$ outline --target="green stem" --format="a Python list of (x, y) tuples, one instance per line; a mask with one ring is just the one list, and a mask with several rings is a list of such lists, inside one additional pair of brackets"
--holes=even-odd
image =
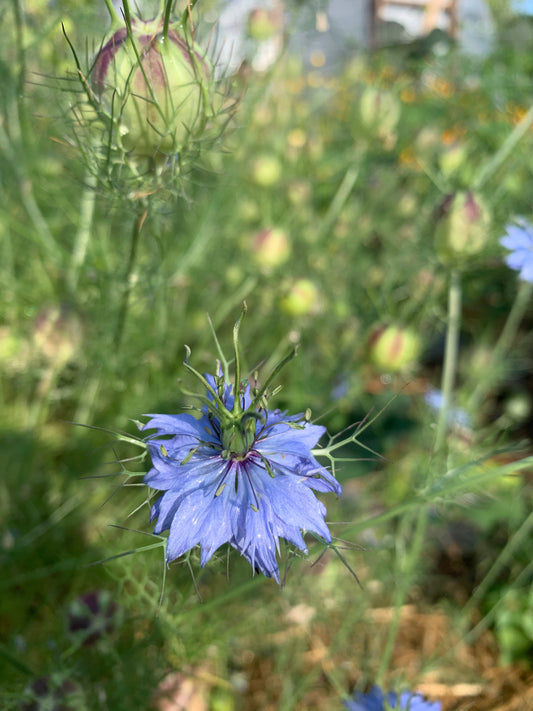
[(83, 397), (79, 398), (78, 405), (73, 420), (74, 422), (88, 425), (93, 422), (93, 417), (97, 407), (99, 391), (103, 381), (103, 374), (100, 367), (95, 373), (92, 371), (91, 376), (83, 386)]
[(197, 3), (199, 1), (197, 0), (187, 0), (187, 6), (183, 13), (181, 19), (181, 23), (184, 28), (191, 15), (192, 11)]
[(144, 223), (147, 215), (148, 207), (143, 211), (139, 210), (134, 219), (130, 245), (130, 250), (124, 280), (124, 288), (114, 340), (114, 347), (118, 353), (121, 345), (129, 309), (131, 293), (134, 285), (135, 279), (134, 268), (136, 260), (140, 235)]
[(80, 208), (80, 216), (78, 228), (75, 239), (69, 270), (67, 277), (67, 285), (70, 292), (74, 293), (77, 287), (80, 268), (84, 263), (92, 230), (94, 211), (96, 200), (96, 193), (97, 177), (95, 173), (87, 171), (85, 186), (82, 196)]
[(26, 81), (25, 77), (26, 73), (26, 56), (23, 23), (23, 12), (20, 0), (13, 0), (13, 5), (15, 20), (15, 31), (16, 55), (18, 62), (17, 69), (16, 88), (16, 102), (17, 120), (20, 131), (19, 139), (23, 145), (27, 145), (27, 133), (28, 123), (26, 119), (26, 96), (25, 85)]
[(124, 16), (127, 28), (128, 28), (128, 33), (131, 34), (131, 13), (129, 5), (129, 0), (123, 0), (123, 6)]
[(507, 158), (518, 143), (526, 133), (533, 123), (533, 106), (532, 106), (504, 142), (496, 153), (491, 157), (480, 171), (477, 177), (473, 182), (472, 187), (473, 190), (479, 190), (491, 176)]
[(246, 306), (246, 302), (244, 302), (242, 311), (237, 321), (234, 326), (233, 333), (233, 344), (235, 359), (235, 363), (234, 370), (235, 374), (234, 395), (234, 402), (232, 412), (233, 416), (238, 416), (242, 411), (240, 396), (240, 382), (241, 378), (240, 359), (239, 334), (241, 323), (246, 313), (247, 308)]
[(113, 28), (123, 24), (123, 23), (116, 10), (111, 0), (104, 0), (111, 19), (111, 27)]
[(484, 596), (490, 587), (497, 579), (502, 570), (512, 559), (514, 553), (521, 544), (530, 540), (530, 535), (533, 528), (533, 510), (502, 550), (481, 582), (475, 589), (471, 597), (463, 608), (462, 613), (464, 624), (468, 624), (470, 614), (478, 603)]
[(26, 173), (23, 158), (20, 154), (21, 145), (15, 149), (11, 143), (7, 134), (4, 129), (0, 119), (0, 148), (4, 155), (10, 163), (13, 173), (18, 183), (22, 202), (32, 223), (44, 246), (51, 257), (57, 260), (61, 257), (61, 252), (60, 248), (48, 227), (48, 225), (34, 197), (32, 180)]
[(174, 0), (167, 0), (164, 11), (164, 17), (163, 30), (162, 34), (164, 39), (166, 39), (168, 34), (168, 29), (170, 21), (170, 16)]
[(499, 373), (498, 364), (510, 350), (515, 340), (520, 325), (533, 295), (533, 283), (527, 282), (521, 282), (512, 307), (495, 347), (491, 352), (490, 361), (484, 370), (483, 377), (479, 380), (470, 397), (468, 405), (469, 411), (476, 412), (486, 392), (494, 385)]
[(457, 270), (452, 270), (450, 277), (450, 284), (448, 298), (448, 317), (441, 389), (442, 395), (442, 403), (438, 415), (435, 443), (435, 454), (443, 453), (445, 445), (448, 420), (448, 414), (450, 410), (458, 358), (460, 324), (461, 320), (461, 288), (460, 275)]
[(329, 232), (334, 223), (348, 199), (357, 179), (359, 172), (359, 165), (350, 165), (346, 172), (340, 185), (331, 202), (322, 222), (321, 229), (321, 234), (325, 234)]

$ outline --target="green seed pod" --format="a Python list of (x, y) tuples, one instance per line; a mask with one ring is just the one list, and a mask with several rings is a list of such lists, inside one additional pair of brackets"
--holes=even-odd
[(369, 340), (369, 356), (372, 363), (382, 370), (388, 372), (401, 372), (413, 364), (417, 359), (421, 350), (421, 340), (417, 333), (410, 329), (395, 325), (380, 327), (373, 331)]
[(289, 316), (294, 317), (299, 317), (307, 315), (317, 308), (319, 304), (320, 295), (318, 289), (314, 283), (307, 279), (298, 279), (292, 286), (288, 293), (281, 299), (280, 306), (283, 312)]
[(266, 228), (259, 231), (255, 236), (252, 243), (252, 251), (255, 262), (261, 267), (266, 269), (275, 268), (286, 262), (290, 255), (291, 251), (291, 245), (288, 237), (285, 231), (280, 228)]
[(488, 241), (491, 218), (490, 212), (480, 197), (470, 191), (460, 191), (446, 197), (439, 209), (439, 214), (435, 237), (435, 244), (438, 256), (441, 262), (449, 266), (460, 266), (483, 250)]
[(130, 26), (119, 28), (100, 50), (95, 62), (92, 75), (93, 86), (105, 112), (111, 115), (117, 128), (117, 140), (125, 150), (140, 157), (151, 157), (159, 155), (171, 155), (181, 152), (190, 141), (200, 136), (213, 112), (213, 87), (211, 66), (205, 57), (194, 45), (184, 31), (171, 28), (163, 35), (163, 18), (146, 21), (132, 16)]

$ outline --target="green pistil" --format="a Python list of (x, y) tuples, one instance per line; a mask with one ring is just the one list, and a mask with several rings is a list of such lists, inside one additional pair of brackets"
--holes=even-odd
[(231, 459), (241, 461), (246, 458), (255, 440), (256, 417), (250, 416), (253, 413), (244, 413), (244, 416), (222, 427), (220, 438), (222, 446), (222, 457), (227, 460)]

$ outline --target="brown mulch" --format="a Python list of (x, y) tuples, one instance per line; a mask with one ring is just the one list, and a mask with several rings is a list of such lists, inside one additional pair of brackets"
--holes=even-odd
[[(498, 649), (490, 632), (485, 632), (473, 644), (466, 644), (456, 637), (446, 613), (440, 609), (421, 611), (414, 605), (406, 605), (401, 609), (400, 626), (390, 667), (395, 673), (401, 673), (402, 680), (412, 680), (412, 688), (431, 700), (442, 701), (442, 711), (533, 711), (533, 670), (526, 665), (498, 666)], [(275, 669), (276, 647), (283, 647), (292, 636), (307, 639), (308, 649), (299, 661), (302, 676), (321, 668), (323, 672), (293, 711), (324, 711), (340, 707), (340, 699), (332, 703), (332, 693), (336, 696), (328, 681), (329, 674), (346, 660), (332, 660), (328, 630), (312, 624), (301, 628), (297, 625), (290, 626), (282, 633), (274, 633), (268, 637), (271, 648), (267, 656), (251, 653), (246, 670), (249, 686), (244, 698), (243, 711), (276, 711), (278, 696), (284, 683)], [(377, 608), (369, 611), (367, 618), (353, 633), (361, 649), (367, 649), (379, 638), (381, 643), (394, 615), (394, 608)], [(356, 666), (348, 673), (352, 684), (360, 683)], [(390, 676), (390, 688), (396, 687), (395, 676)], [(354, 648), (354, 660), (357, 665), (358, 653)]]
[[(411, 676), (416, 683), (416, 689), (429, 698), (442, 701), (443, 711), (529, 711), (533, 711), (533, 670), (526, 665), (498, 666), (498, 649), (491, 633), (486, 631), (472, 645), (455, 638), (449, 619), (442, 610), (420, 611), (413, 605), (405, 605), (401, 610), (400, 627), (391, 665), (393, 669), (401, 670), (407, 677)], [(377, 626), (391, 624), (393, 608), (383, 608), (370, 611), (370, 616)], [(428, 660), (433, 660), (431, 667), (428, 671)]]

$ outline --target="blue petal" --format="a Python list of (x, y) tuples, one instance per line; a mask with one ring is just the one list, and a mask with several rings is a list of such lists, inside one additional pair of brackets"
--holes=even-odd
[(226, 503), (223, 497), (214, 497), (214, 493), (197, 490), (182, 500), (175, 514), (171, 525), (167, 548), (167, 561), (174, 560), (199, 544), (201, 545), (201, 564), (205, 565), (217, 549), (231, 539), (231, 517), (225, 509)]
[(306, 423), (301, 427), (292, 427), (284, 423), (280, 423), (266, 429), (267, 435), (261, 442), (268, 443), (269, 451), (276, 452), (284, 452), (301, 453), (306, 456), (326, 431), (324, 427)]
[(276, 515), (276, 527), (278, 534), (283, 537), (287, 537), (283, 529), (287, 526), (316, 533), (330, 543), (331, 536), (324, 520), (326, 508), (314, 495), (309, 489), (293, 478), (284, 476), (269, 480), (265, 487), (265, 493)]
[(182, 464), (178, 461), (162, 456), (157, 452), (151, 454), (154, 466), (144, 477), (144, 483), (152, 488), (163, 491), (171, 489), (185, 494), (192, 489), (204, 486), (216, 487), (217, 479), (221, 476), (228, 464), (217, 455), (211, 453), (209, 457), (193, 457), (187, 464)]
[(364, 693), (356, 692), (354, 700), (349, 700), (345, 702), (346, 708), (350, 711), (384, 711), (384, 705), (385, 699), (383, 693), (379, 687), (374, 686), (370, 692)]
[(193, 437), (201, 435), (206, 424), (209, 424), (207, 417), (195, 418), (191, 415), (187, 414), (172, 415), (156, 414), (149, 414), (144, 416), (152, 418), (143, 426), (143, 431), (155, 429), (159, 430), (158, 435), (189, 435)]
[(520, 274), (520, 278), (524, 281), (531, 283), (533, 283), (533, 256), (528, 262), (524, 264), (521, 270)]

